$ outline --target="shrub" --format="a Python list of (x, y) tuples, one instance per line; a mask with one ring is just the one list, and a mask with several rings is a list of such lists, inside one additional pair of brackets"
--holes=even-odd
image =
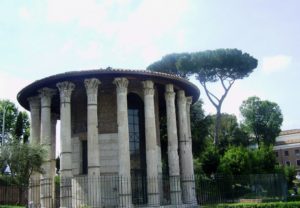
[(220, 204), (215, 207), (219, 208), (299, 208), (300, 206), (300, 202), (274, 202), (272, 203), (245, 203), (227, 204)]

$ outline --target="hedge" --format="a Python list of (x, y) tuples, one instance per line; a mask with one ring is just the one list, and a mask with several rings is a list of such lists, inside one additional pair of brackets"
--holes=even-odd
[(0, 205), (0, 208), (26, 208), (24, 206), (20, 206), (6, 205)]
[(294, 202), (281, 202), (263, 203), (245, 203), (227, 204), (220, 204), (215, 207), (220, 208), (299, 208), (300, 206), (300, 201)]

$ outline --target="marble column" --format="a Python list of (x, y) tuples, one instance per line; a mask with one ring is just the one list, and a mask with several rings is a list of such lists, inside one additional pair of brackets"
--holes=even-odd
[(154, 95), (154, 84), (152, 80), (147, 80), (142, 82), (144, 91), (144, 100), (145, 122), (145, 129), (146, 151), (147, 175), (147, 179), (148, 185), (147, 183), (148, 205), (151, 206), (160, 206), (159, 186), (158, 181), (159, 183), (158, 172), (158, 165), (157, 144), (156, 129), (155, 118)]
[(87, 132), (88, 154), (88, 181), (89, 193), (88, 195), (90, 206), (95, 207), (101, 207), (101, 196), (100, 173), (100, 150), (98, 132), (98, 110), (97, 112), (98, 86), (102, 83), (98, 79), (94, 78), (89, 79), (85, 79), (84, 82), (86, 90), (87, 96)]
[[(50, 172), (51, 178), (54, 178), (56, 174), (56, 127), (57, 123), (58, 115), (54, 113), (52, 113), (51, 116), (51, 174)], [(53, 199), (55, 200), (55, 183), (53, 183), (52, 192)]]
[(131, 194), (131, 185), (130, 162), (130, 156), (129, 141), (128, 118), (127, 90), (128, 84), (128, 79), (124, 78), (115, 78), (113, 82), (116, 86), (117, 100), (117, 120), (118, 126), (119, 158), (119, 178), (120, 182), (119, 183), (120, 187), (119, 194), (120, 198), (119, 199), (119, 207), (132, 207)]
[(60, 174), (61, 178), (60, 189), (60, 207), (72, 207), (71, 187), (72, 167), (72, 153), (71, 130), (71, 96), (72, 92), (75, 88), (75, 85), (73, 83), (65, 81), (66, 82), (61, 82), (56, 85), (59, 90), (60, 94), (60, 138), (61, 142), (60, 165)]
[[(33, 144), (40, 144), (40, 129), (41, 131), (40, 115), (41, 105), (39, 96), (34, 96), (36, 97), (32, 97), (28, 98), (30, 109), (31, 122), (30, 129), (30, 143)], [(29, 205), (39, 206), (40, 202), (40, 173), (35, 172), (31, 175), (30, 182), (29, 197), (28, 201)]]
[(171, 204), (174, 205), (180, 204), (182, 203), (181, 198), (180, 171), (179, 167), (178, 144), (178, 140), (177, 129), (176, 118), (175, 97), (175, 93), (172, 84), (167, 84), (165, 88), (166, 112), (167, 110), (167, 124), (168, 146), (168, 158), (169, 170), (170, 184)]
[(195, 189), (194, 176), (193, 163), (193, 159), (191, 145), (191, 140), (189, 130), (189, 125), (187, 113), (187, 100), (185, 96), (185, 92), (181, 89), (178, 93), (177, 105), (178, 105), (179, 136), (180, 150), (180, 167), (182, 186), (183, 198), (183, 202), (189, 204), (196, 204)]
[(51, 100), (54, 94), (55, 94), (55, 90), (53, 89), (47, 88), (43, 88), (39, 91), (41, 99), (41, 143), (46, 150), (46, 159), (42, 166), (44, 172), (41, 176), (41, 189), (40, 193), (41, 201), (41, 207), (53, 207), (53, 203), (54, 201), (52, 193), (52, 187), (54, 183), (53, 184), (54, 181), (51, 174), (51, 161), (52, 157), (51, 150)]
[(190, 114), (190, 110), (193, 98), (190, 96), (188, 97), (186, 97), (186, 111), (187, 115), (188, 129), (189, 140), (192, 142), (191, 127)]

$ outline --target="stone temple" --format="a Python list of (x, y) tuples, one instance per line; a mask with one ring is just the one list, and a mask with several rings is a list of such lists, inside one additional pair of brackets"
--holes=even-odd
[[(56, 207), (55, 198), (59, 198), (60, 207), (167, 207), (192, 207), (197, 204), (195, 190), (190, 122), (190, 106), (199, 99), (199, 90), (195, 85), (180, 77), (168, 74), (141, 70), (125, 70), (108, 68), (96, 70), (73, 71), (51, 76), (38, 80), (27, 86), (18, 93), (18, 102), (31, 113), (31, 130), (30, 143), (41, 143), (47, 150), (47, 158), (43, 166), (44, 174), (34, 173), (31, 180), (36, 182), (30, 187), (29, 202), (33, 207)], [(162, 170), (160, 128), (160, 116), (165, 116), (167, 129), (167, 144), (168, 187), (163, 183)], [(56, 139), (56, 124), (60, 119), (60, 191), (58, 195), (54, 188)]]

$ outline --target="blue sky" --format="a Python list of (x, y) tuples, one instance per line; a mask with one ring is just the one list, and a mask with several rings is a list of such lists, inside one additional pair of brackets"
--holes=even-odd
[[(87, 0), (83, 1), (69, 0), (46, 0), (42, 1), (30, 0), (0, 0), (0, 99), (9, 99), (16, 101), (16, 93), (26, 85), (43, 77), (72, 70), (94, 69), (110, 67), (132, 69), (144, 69), (151, 63), (166, 54), (174, 52), (189, 52), (220, 48), (237, 48), (252, 55), (259, 60), (259, 65), (249, 77), (235, 83), (226, 100), (223, 107), (223, 112), (234, 113), (239, 117), (239, 107), (246, 98), (253, 95), (278, 103), (282, 110), (284, 117), (283, 129), (289, 129), (300, 128), (299, 92), (300, 88), (300, 52), (300, 33), (299, 14), (300, 2), (296, 0), (288, 0), (284, 1), (276, 0), (188, 0), (184, 1), (176, 0), (112, 0), (108, 1)], [(205, 103), (206, 114), (215, 111), (202, 92), (202, 97)], [(213, 85), (218, 92), (221, 88)]]

